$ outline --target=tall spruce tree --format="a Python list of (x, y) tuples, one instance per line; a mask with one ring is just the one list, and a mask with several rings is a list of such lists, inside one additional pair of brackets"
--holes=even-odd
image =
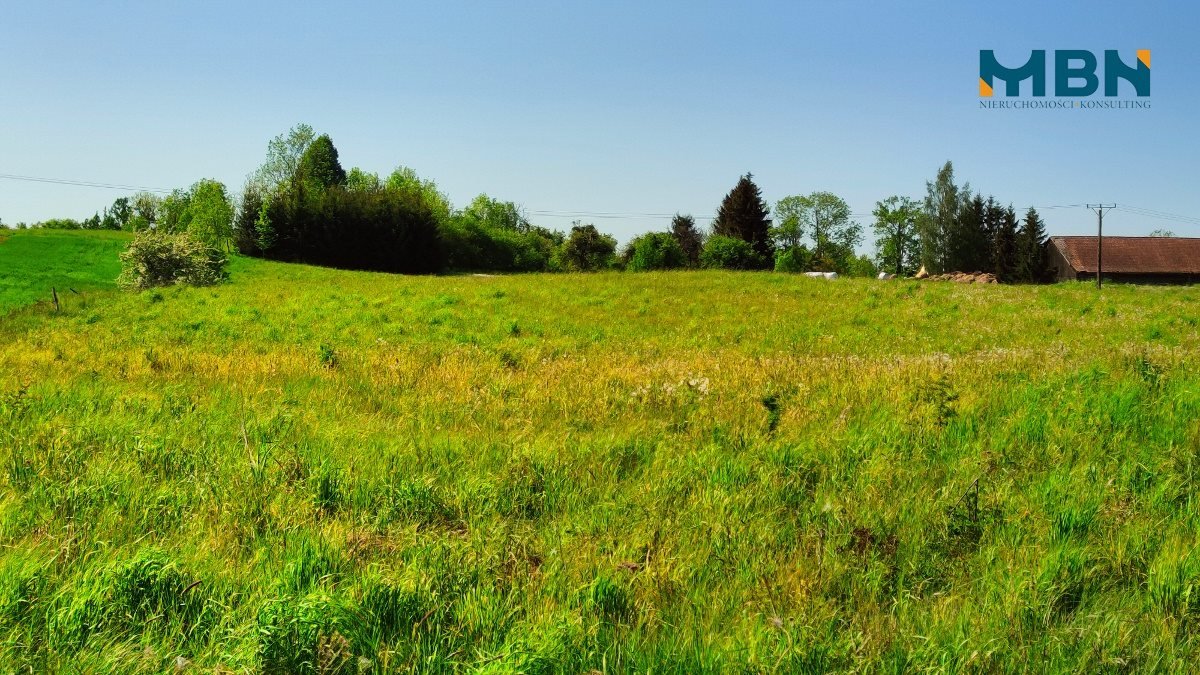
[(985, 219), (985, 202), (978, 193), (972, 195), (968, 192), (963, 192), (956, 223), (956, 235), (953, 242), (954, 269), (961, 271), (974, 272), (989, 270), (991, 266), (991, 242)]
[(1006, 282), (1012, 282), (1016, 276), (1017, 258), (1016, 238), (1017, 236), (1018, 220), (1014, 210), (1011, 205), (1007, 209), (997, 206), (998, 224), (993, 237), (993, 271), (999, 281)]
[(698, 265), (701, 251), (703, 247), (703, 240), (695, 224), (695, 219), (690, 215), (683, 215), (677, 213), (672, 220), (671, 233), (679, 244), (684, 253), (689, 265), (693, 267)]
[(713, 233), (717, 235), (738, 238), (750, 243), (761, 260), (761, 265), (765, 267), (770, 265), (773, 259), (773, 247), (770, 235), (770, 227), (769, 208), (763, 199), (759, 188), (752, 180), (752, 174), (746, 173), (725, 198), (719, 208), (713, 224)]
[(983, 264), (982, 270), (996, 274), (996, 236), (1000, 229), (1004, 215), (1004, 210), (992, 195), (982, 202), (982, 229), (985, 241), (984, 250), (980, 253)]
[(1048, 264), (1045, 245), (1046, 241), (1046, 234), (1044, 224), (1034, 208), (1030, 207), (1025, 217), (1017, 236), (1017, 279), (1024, 282), (1039, 283), (1046, 281), (1048, 276)]

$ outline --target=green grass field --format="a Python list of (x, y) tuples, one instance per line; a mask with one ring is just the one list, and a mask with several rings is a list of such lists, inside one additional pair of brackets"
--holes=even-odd
[(216, 287), (68, 295), (61, 311), (30, 302), (69, 249), (93, 267), (65, 266), (104, 285), (115, 275), (111, 242), (17, 233), (0, 247), (22, 246), (22, 268), (44, 278), (2, 286), (0, 306), (25, 305), (0, 318), (0, 666), (8, 672), (169, 672), (183, 659), (202, 672), (918, 672), (1186, 672), (1200, 662), (1200, 357), (1200, 291), (1190, 288), (1068, 285), (1023, 287), (812, 279), (781, 274), (702, 272), (411, 278), (233, 259), (230, 282)]
[(120, 271), (119, 253), (128, 242), (129, 235), (121, 232), (44, 230), (12, 231), (0, 229), (0, 316), (15, 307), (39, 300), (52, 301), (51, 288), (62, 294), (98, 289), (111, 289)]

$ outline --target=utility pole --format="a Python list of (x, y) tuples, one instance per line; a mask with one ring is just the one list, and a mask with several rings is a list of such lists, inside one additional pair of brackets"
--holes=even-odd
[(1102, 255), (1103, 236), (1102, 232), (1103, 218), (1105, 210), (1115, 209), (1117, 204), (1106, 205), (1102, 204), (1088, 204), (1087, 207), (1097, 213), (1098, 217), (1097, 258), (1097, 264), (1096, 283), (1097, 289), (1102, 289), (1102, 274), (1103, 268), (1102, 264), (1103, 260)]

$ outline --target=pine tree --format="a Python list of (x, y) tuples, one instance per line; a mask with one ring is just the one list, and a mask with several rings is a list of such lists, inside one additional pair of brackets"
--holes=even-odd
[(690, 215), (682, 215), (677, 213), (672, 221), (671, 233), (679, 244), (687, 259), (689, 266), (697, 266), (703, 245), (702, 238), (695, 225), (695, 219)]
[(1046, 239), (1046, 234), (1044, 225), (1035, 209), (1031, 207), (1028, 211), (1017, 236), (1018, 259), (1017, 264), (1017, 278), (1021, 281), (1039, 283), (1046, 281), (1048, 276), (1048, 264), (1045, 245)]
[(752, 181), (752, 175), (748, 173), (742, 177), (725, 198), (720, 206), (713, 224), (713, 233), (717, 235), (738, 238), (750, 243), (760, 257), (762, 266), (770, 265), (773, 258), (773, 247), (770, 237), (770, 229), (769, 208), (762, 198), (760, 190)]
[(328, 135), (321, 135), (314, 140), (305, 151), (300, 160), (297, 170), (297, 178), (310, 184), (326, 188), (345, 184), (347, 175), (339, 161), (338, 152)]
[(993, 236), (993, 271), (999, 281), (1004, 282), (1012, 282), (1016, 273), (1017, 254), (1016, 243), (1018, 220), (1014, 210), (1011, 205), (1006, 209), (997, 205), (994, 212), (998, 217), (998, 223)]

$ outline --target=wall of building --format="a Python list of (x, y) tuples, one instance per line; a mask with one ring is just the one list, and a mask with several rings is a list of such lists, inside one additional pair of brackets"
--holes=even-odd
[(1049, 265), (1054, 271), (1054, 277), (1056, 281), (1074, 281), (1079, 279), (1079, 276), (1071, 266), (1056, 245), (1052, 242), (1047, 242)]

